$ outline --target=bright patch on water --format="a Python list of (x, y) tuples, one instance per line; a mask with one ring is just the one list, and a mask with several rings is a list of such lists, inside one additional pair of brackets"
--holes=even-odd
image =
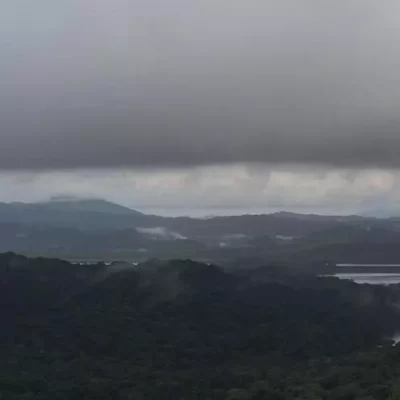
[(400, 273), (338, 273), (333, 276), (343, 279), (351, 280), (355, 282), (355, 283), (364, 284), (383, 285), (400, 284)]

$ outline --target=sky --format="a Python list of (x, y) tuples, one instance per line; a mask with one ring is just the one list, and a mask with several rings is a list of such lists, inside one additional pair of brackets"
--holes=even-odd
[(222, 214), (284, 210), (325, 213), (398, 213), (400, 156), (400, 73), (400, 3), (395, 0), (349, 0), (345, 2), (330, 0), (169, 0), (42, 0), (35, 2), (28, 0), (0, 1), (0, 201), (35, 201), (54, 196), (102, 197), (145, 211), (178, 214)]
[(323, 168), (313, 170), (306, 166), (298, 166), (295, 171), (292, 167), (270, 167), (263, 165), (238, 165), (212, 166), (161, 171), (124, 169), (111, 171), (107, 169), (50, 171), (42, 172), (11, 172), (0, 174), (0, 200), (10, 202), (17, 200), (38, 202), (52, 198), (103, 198), (148, 213), (172, 216), (185, 215), (200, 217), (216, 215), (227, 215), (268, 213), (284, 210), (303, 213), (376, 215), (382, 217), (393, 215), (400, 215), (400, 174), (395, 170), (369, 169), (358, 170)]

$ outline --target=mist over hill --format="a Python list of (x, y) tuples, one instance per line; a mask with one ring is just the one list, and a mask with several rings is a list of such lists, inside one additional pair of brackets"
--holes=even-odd
[(144, 261), (149, 258), (188, 258), (210, 262), (229, 262), (236, 259), (256, 257), (269, 262), (323, 263), (328, 262), (400, 262), (400, 255), (397, 249), (400, 242), (400, 220), (396, 218), (381, 219), (357, 216), (333, 216), (307, 215), (283, 212), (271, 214), (214, 217), (203, 219), (184, 217), (166, 217), (150, 215), (99, 199), (71, 199), (59, 198), (48, 202), (36, 203), (0, 203), (0, 251), (14, 251), (28, 255), (58, 257), (74, 260), (116, 260)]
[(41, 206), (50, 209), (55, 209), (61, 211), (69, 211), (73, 210), (79, 212), (95, 212), (109, 214), (138, 215), (144, 215), (138, 211), (133, 210), (127, 207), (117, 204), (101, 199), (83, 199), (77, 198), (55, 197), (49, 201), (31, 204), (31, 206)]

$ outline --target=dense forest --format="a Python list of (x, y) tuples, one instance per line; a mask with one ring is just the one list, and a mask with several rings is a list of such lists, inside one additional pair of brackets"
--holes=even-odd
[(137, 266), (121, 263), (81, 266), (58, 260), (26, 258), (12, 253), (0, 255), (0, 302), (2, 313), (2, 328), (0, 332), (0, 399), (64, 399), (177, 399), (181, 400), (314, 399), (374, 399), (379, 400), (400, 398), (400, 350), (391, 339), (400, 331), (400, 287), (395, 285), (388, 287), (357, 284), (333, 278), (322, 278), (289, 268), (265, 266), (258, 267), (243, 265), (230, 269), (188, 261), (151, 261)]

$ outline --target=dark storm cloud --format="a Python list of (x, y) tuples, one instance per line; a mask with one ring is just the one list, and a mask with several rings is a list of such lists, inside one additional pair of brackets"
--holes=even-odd
[(212, 0), (195, 1), (171, 0), (77, 0), (43, 1), (16, 0), (0, 3), (0, 169), (140, 166), (145, 167), (174, 167), (234, 162), (281, 163), (319, 163), (350, 166), (399, 166), (398, 148), (400, 144), (400, 58), (398, 47), (400, 36), (400, 5), (397, 1), (355, 0), (340, 2), (329, 0)]

